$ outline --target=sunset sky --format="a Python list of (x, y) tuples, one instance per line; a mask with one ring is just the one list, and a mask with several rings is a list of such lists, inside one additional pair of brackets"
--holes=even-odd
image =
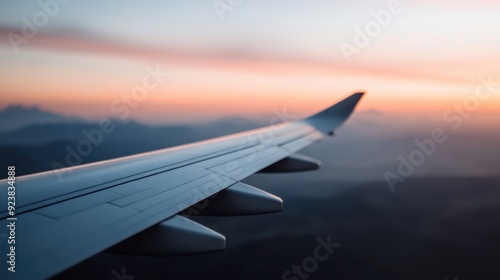
[[(379, 1), (310, 1), (298, 0), (276, 1), (70, 1), (42, 0), (45, 6), (36, 1), (0, 1), (0, 109), (15, 104), (40, 107), (53, 112), (92, 119), (123, 116), (123, 95), (131, 96), (133, 89), (142, 84), (150, 68), (170, 74), (147, 93), (147, 98), (133, 103), (126, 118), (149, 123), (168, 123), (200, 121), (230, 116), (248, 117), (273, 114), (276, 110), (286, 110), (299, 116), (305, 116), (325, 107), (356, 91), (368, 92), (359, 109), (367, 111), (418, 113), (438, 115), (470, 98), (481, 83), (478, 78), (495, 81), (496, 91), (480, 103), (476, 113), (500, 114), (500, 1), (494, 1)], [(357, 45), (355, 39), (366, 28), (371, 32), (365, 45)], [(347, 58), (341, 49), (347, 45), (356, 47), (358, 51)], [(376, 24), (377, 18), (386, 20)]]

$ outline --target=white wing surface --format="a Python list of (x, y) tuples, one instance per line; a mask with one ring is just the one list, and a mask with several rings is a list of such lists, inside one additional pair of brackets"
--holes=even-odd
[[(287, 172), (313, 170), (319, 167), (319, 161), (294, 153), (329, 134), (348, 118), (364, 93), (356, 93), (333, 106), (309, 118), (181, 146), (66, 169), (24, 176), (16, 178), (15, 216), (11, 216), (3, 202), (0, 214), (2, 232), (9, 229), (7, 225), (15, 223), (15, 274), (4, 268), (0, 270), (1, 279), (43, 279), (54, 275), (100, 252), (105, 251), (127, 254), (158, 256), (203, 253), (225, 249), (225, 237), (188, 219), (189, 215), (249, 215), (282, 211), (282, 199), (238, 181), (258, 172)], [(8, 181), (3, 179), (0, 183), (1, 201), (7, 202)], [(0, 244), (5, 266), (10, 248), (6, 241)]]

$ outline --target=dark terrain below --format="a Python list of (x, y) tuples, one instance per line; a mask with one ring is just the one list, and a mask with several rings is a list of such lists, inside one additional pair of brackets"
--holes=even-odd
[[(329, 234), (333, 242), (342, 244), (327, 260), (319, 263), (316, 271), (308, 273), (310, 279), (456, 279), (496, 279), (500, 272), (498, 261), (500, 257), (500, 179), (456, 178), (427, 178), (409, 180), (401, 190), (391, 193), (383, 182), (344, 186), (323, 182), (324, 187), (345, 189), (342, 193), (321, 198), (288, 198), (286, 188), (303, 187), (307, 180), (284, 184), (276, 194), (285, 199), (285, 210), (280, 213), (259, 216), (230, 218), (197, 218), (196, 220), (225, 235), (227, 239), (227, 251), (196, 256), (153, 258), (99, 254), (60, 275), (57, 279), (113, 279), (113, 270), (120, 272), (123, 267), (127, 275), (134, 276), (138, 279), (282, 279), (283, 273), (295, 264), (300, 266), (305, 258), (313, 256), (313, 251), (318, 246), (317, 237), (326, 239)], [(306, 186), (312, 193), (320, 183), (316, 183)], [(290, 277), (285, 279), (299, 279)]]

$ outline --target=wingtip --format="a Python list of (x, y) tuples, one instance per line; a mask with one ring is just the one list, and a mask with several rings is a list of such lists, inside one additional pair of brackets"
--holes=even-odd
[(355, 96), (359, 98), (360, 100), (365, 94), (365, 92), (364, 91), (360, 91), (355, 93), (351, 96)]
[(361, 91), (353, 94), (334, 105), (304, 120), (324, 133), (330, 132), (340, 126), (343, 122), (347, 120), (352, 113), (362, 97), (364, 96), (365, 92)]

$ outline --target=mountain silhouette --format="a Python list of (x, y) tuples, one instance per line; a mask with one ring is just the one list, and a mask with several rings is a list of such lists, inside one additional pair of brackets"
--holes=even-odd
[(60, 115), (46, 111), (37, 107), (27, 107), (19, 105), (11, 105), (0, 111), (0, 132), (2, 133), (16, 130), (27, 126), (54, 123), (74, 123), (85, 122), (77, 118), (65, 116)]

